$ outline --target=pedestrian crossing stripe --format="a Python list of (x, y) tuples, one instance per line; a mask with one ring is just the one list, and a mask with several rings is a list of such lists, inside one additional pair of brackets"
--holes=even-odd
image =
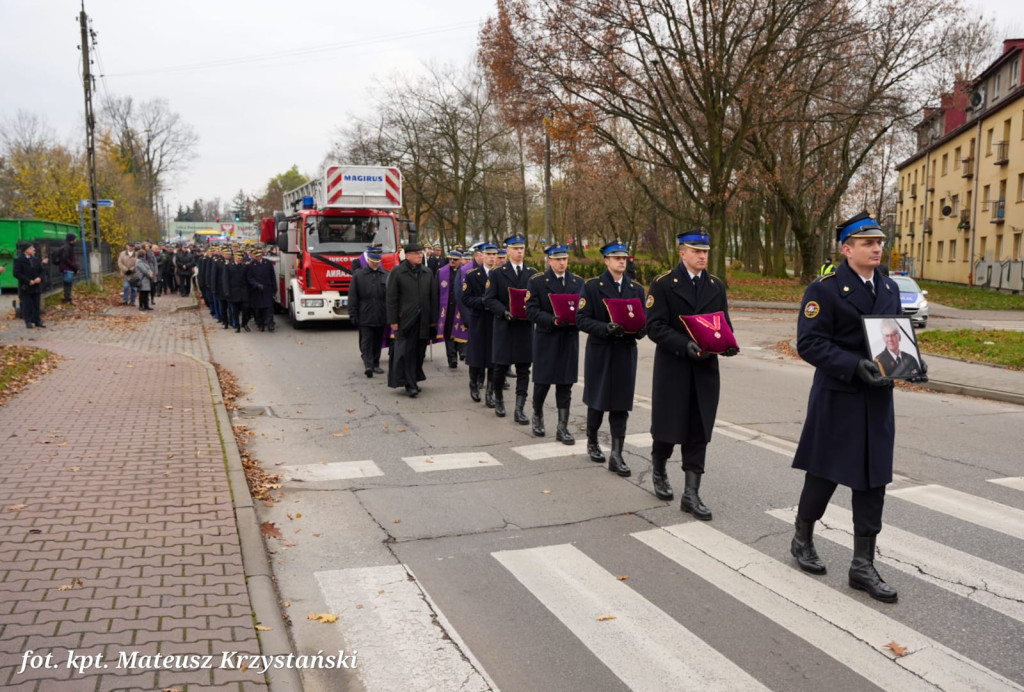
[[(912, 533), (887, 525), (878, 537), (876, 561), (996, 611), (1024, 623), (1024, 574), (1012, 570)], [(834, 505), (829, 505), (824, 516), (815, 527), (815, 536), (848, 547), (852, 545), (852, 532), (837, 527), (852, 527), (852, 512)], [(768, 514), (792, 525), (796, 516), (795, 508), (770, 510)]]
[(1020, 491), (1024, 491), (1024, 477), (1010, 477), (1012, 478), (989, 479), (989, 482)]
[(889, 495), (985, 528), (1024, 540), (1024, 511), (970, 494), (937, 485), (925, 485), (887, 491)]
[(428, 472), (467, 468), (473, 468), (485, 466), (498, 466), (503, 465), (490, 454), (485, 452), (466, 452), (462, 453), (440, 454), (402, 458), (414, 472)]
[(284, 466), (279, 468), (286, 480), (305, 482), (323, 482), (356, 478), (365, 478), (385, 475), (373, 460), (361, 460), (359, 461), (337, 462)]
[[(781, 563), (702, 523), (693, 522), (631, 534), (636, 538), (749, 607), (773, 620), (812, 645), (884, 689), (917, 690), (958, 690), (965, 689), (1008, 690), (1021, 688), (1013, 682), (851, 597), (838, 593), (826, 583), (804, 574), (792, 565)], [(894, 641), (907, 648), (905, 655), (894, 657), (887, 644)]]
[(635, 690), (658, 689), (767, 690), (762, 684), (661, 610), (623, 583), (574, 546), (562, 544), (528, 549), (495, 552), (491, 554), (588, 648), (606, 666), (630, 688)]
[(553, 442), (513, 447), (509, 450), (531, 461), (560, 457), (577, 456), (585, 456), (585, 451), (577, 447), (566, 445), (560, 442)]

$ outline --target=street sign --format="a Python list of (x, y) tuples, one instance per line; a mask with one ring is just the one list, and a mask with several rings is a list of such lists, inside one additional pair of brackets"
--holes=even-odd
[(79, 203), (79, 207), (90, 207), (91, 205), (91, 200), (85, 199), (81, 199)]
[(97, 201), (97, 207), (113, 207), (113, 201), (109, 199), (101, 199)]

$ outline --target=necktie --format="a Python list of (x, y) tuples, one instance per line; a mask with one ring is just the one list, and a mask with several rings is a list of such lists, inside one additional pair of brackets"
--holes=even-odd
[(871, 295), (872, 299), (876, 299), (876, 293), (872, 281), (868, 280), (865, 284)]
[(559, 277), (561, 286), (564, 290), (565, 286), (565, 277), (563, 276), (561, 277)]
[(699, 275), (695, 275), (692, 277), (693, 287), (694, 285), (695, 292), (699, 290), (699, 282), (700, 280)]
[(901, 361), (901, 357), (898, 356), (895, 360), (895, 363), (897, 367), (899, 366)]
[(514, 265), (515, 272), (517, 280), (520, 276), (520, 268), (518, 265)]
[(619, 294), (621, 297), (622, 289), (621, 282), (617, 282), (616, 284), (618, 296)]

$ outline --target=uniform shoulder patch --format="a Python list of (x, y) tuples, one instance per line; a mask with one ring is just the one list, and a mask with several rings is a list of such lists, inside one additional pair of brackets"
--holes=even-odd
[(648, 310), (653, 307), (655, 303), (655, 298), (653, 294), (649, 294), (646, 300), (645, 306)]
[(468, 289), (468, 283), (464, 281), (462, 285), (462, 290), (465, 291)]
[(578, 302), (578, 306), (579, 310), (584, 308), (586, 304), (586, 300), (584, 297), (580, 297), (579, 301)]
[(805, 306), (803, 311), (805, 318), (812, 319), (816, 317), (820, 314), (820, 305), (815, 301), (809, 301)]
[(532, 278), (541, 277), (539, 276), (544, 276), (544, 273), (542, 272), (536, 272), (530, 277)]

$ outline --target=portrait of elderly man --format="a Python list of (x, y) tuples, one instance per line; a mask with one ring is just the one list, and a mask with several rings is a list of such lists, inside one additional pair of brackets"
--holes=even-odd
[(916, 357), (912, 354), (901, 350), (902, 332), (899, 325), (895, 319), (883, 319), (880, 325), (880, 331), (886, 348), (875, 356), (874, 360), (881, 371), (882, 376), (900, 379), (907, 379), (921, 374), (921, 367)]

